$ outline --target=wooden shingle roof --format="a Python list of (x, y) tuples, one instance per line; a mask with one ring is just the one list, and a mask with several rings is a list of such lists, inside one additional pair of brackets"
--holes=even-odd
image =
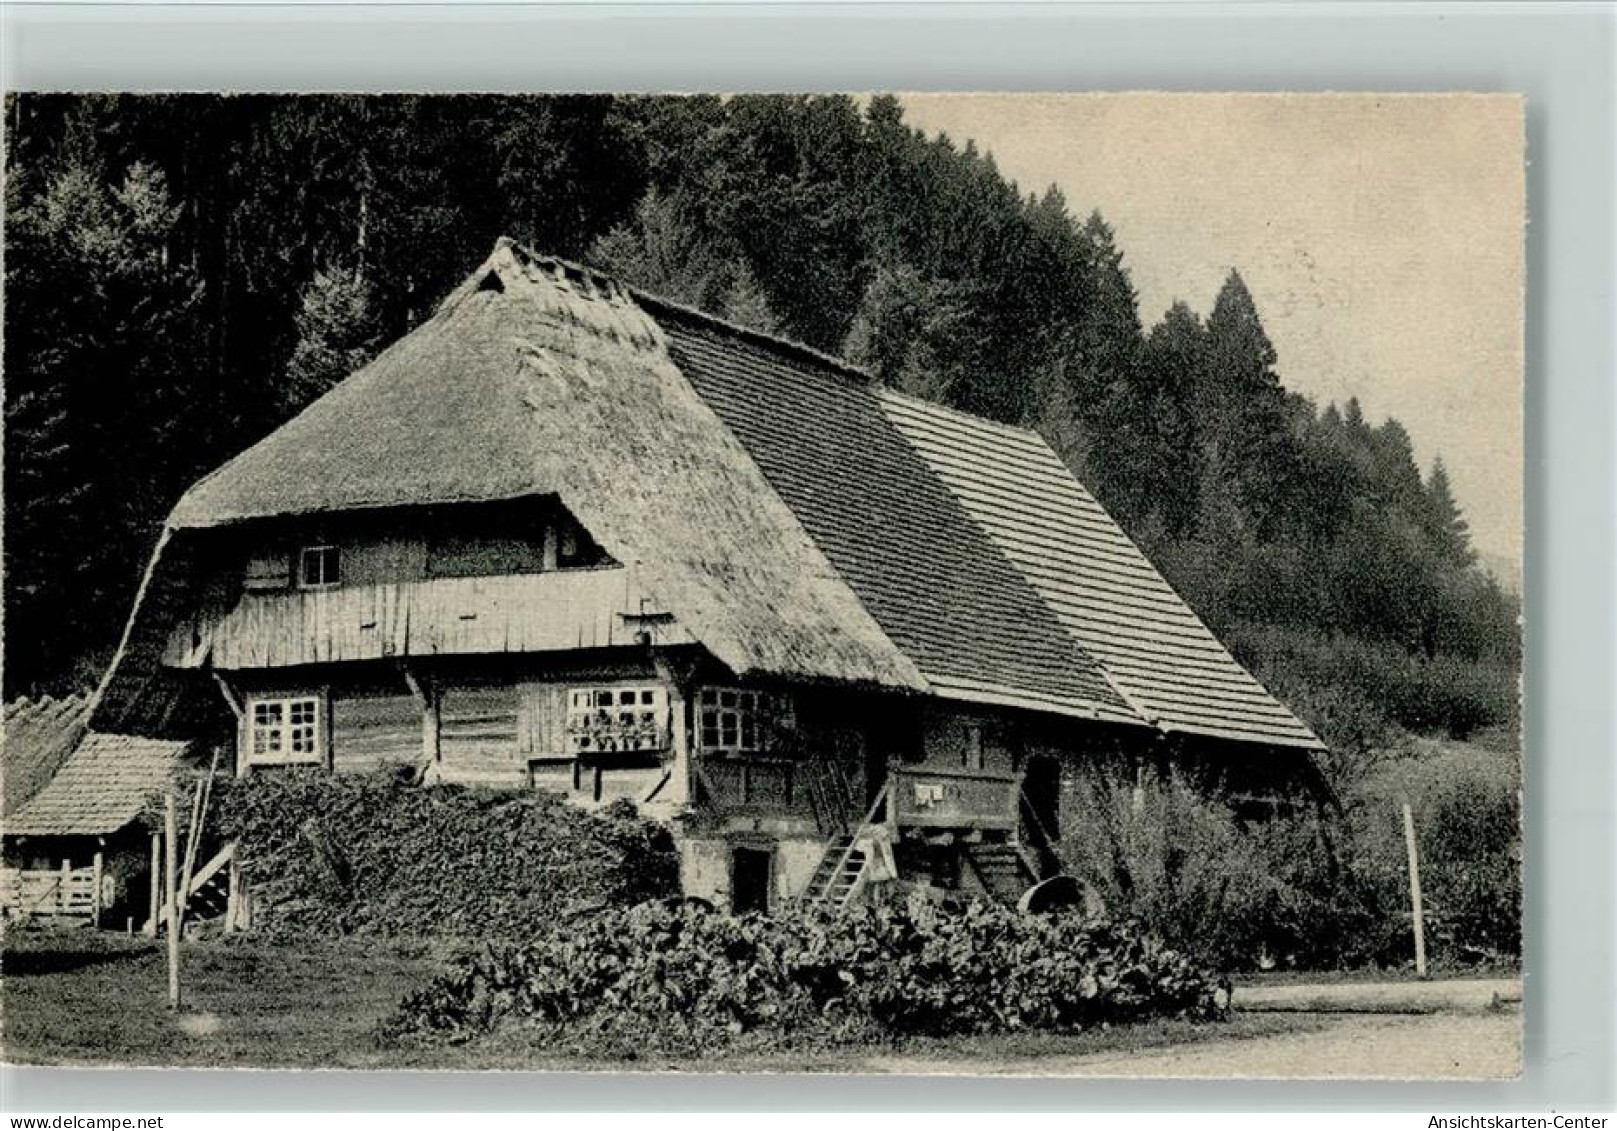
[(104, 835), (114, 833), (135, 821), (150, 797), (167, 787), (177, 760), (188, 746), (187, 742), (91, 732), (85, 736), (51, 781), (35, 797), (4, 821), (6, 836), (61, 836)]
[(1125, 723), (1140, 721), (1003, 553), (987, 537), (885, 415), (876, 389), (866, 381), (728, 332), (708, 321), (668, 310), (660, 311), (675, 364), (737, 437), (890, 638), (915, 661), (935, 693), (1049, 710)]
[(880, 396), (888, 417), (932, 467), (978, 524), (1035, 588), (1075, 641), (1105, 669), (1113, 684), (1147, 721), (1165, 731), (1276, 745), (1321, 748), (1318, 738), (1239, 664), (1036, 432), (992, 422), (888, 390)]

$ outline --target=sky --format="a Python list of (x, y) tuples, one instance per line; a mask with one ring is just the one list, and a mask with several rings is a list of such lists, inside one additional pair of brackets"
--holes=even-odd
[(1058, 185), (1076, 219), (1098, 208), (1114, 228), (1148, 328), (1179, 298), (1205, 317), (1229, 269), (1241, 271), (1276, 349), (1281, 382), (1323, 404), (1356, 396), (1372, 424), (1393, 415), (1407, 426), (1424, 473), (1441, 454), (1479, 551), (1519, 561), (1522, 529), (1522, 408), (1524, 236), (1523, 106), (1515, 97), (1494, 95), (910, 95), (901, 96), (910, 125), (985, 149), (1026, 194)]

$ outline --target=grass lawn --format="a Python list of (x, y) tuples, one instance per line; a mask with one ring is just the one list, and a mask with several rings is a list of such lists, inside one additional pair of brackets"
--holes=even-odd
[(184, 1008), (178, 1016), (167, 1011), (165, 954), (160, 943), (85, 930), (11, 929), (5, 937), (0, 1000), (5, 1060), (12, 1063), (362, 1068), (755, 1071), (883, 1071), (883, 1056), (900, 1056), (911, 1069), (920, 1061), (934, 1071), (969, 1071), (972, 1064), (1021, 1065), (1036, 1073), (1043, 1058), (1136, 1051), (1210, 1040), (1231, 1040), (1318, 1028), (1320, 1018), (1273, 1014), (1239, 1015), (1223, 1024), (1160, 1021), (1071, 1035), (1030, 1033), (1005, 1036), (912, 1040), (896, 1051), (862, 1048), (815, 1054), (779, 1054), (682, 1061), (605, 1062), (563, 1058), (495, 1039), (451, 1048), (383, 1047), (371, 1035), (405, 993), (425, 983), (444, 958), (421, 949), (360, 940), (279, 946), (248, 939), (186, 942), (181, 953)]

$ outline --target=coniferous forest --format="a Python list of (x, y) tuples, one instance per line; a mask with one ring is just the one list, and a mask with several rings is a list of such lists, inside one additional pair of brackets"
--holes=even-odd
[(858, 361), (881, 380), (927, 398), (1040, 430), (1238, 656), (1350, 760), (1404, 732), (1459, 739), (1515, 727), (1520, 651), (1517, 602), (1480, 569), (1441, 463), (1419, 468), (1404, 426), (1359, 403), (1320, 405), (1285, 388), (1258, 308), (1237, 270), (1218, 291), (1162, 312), (1139, 310), (1124, 249), (1091, 204), (1009, 183), (986, 153), (909, 128), (898, 100), (831, 97), (28, 96), (8, 98), (5, 249), (5, 695), (89, 687), (112, 652), (161, 522), (186, 485), (274, 428), (423, 318), (503, 235), (607, 270), (643, 288)]

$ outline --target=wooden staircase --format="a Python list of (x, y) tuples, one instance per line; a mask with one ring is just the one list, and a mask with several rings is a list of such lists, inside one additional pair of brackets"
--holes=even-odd
[(824, 904), (839, 908), (847, 906), (862, 886), (870, 859), (870, 853), (860, 847), (852, 835), (832, 838), (802, 896), (803, 902), (809, 904)]
[(1014, 842), (966, 844), (965, 853), (967, 860), (985, 888), (998, 903), (1014, 906), (1027, 889), (1039, 881), (1038, 874), (1020, 846)]
[(870, 879), (873, 864), (886, 841), (878, 843), (877, 814), (884, 812), (889, 788), (884, 785), (858, 829), (830, 837), (820, 861), (800, 897), (800, 901), (804, 906), (822, 905), (840, 909), (851, 905), (864, 890)]
[[(231, 890), (235, 844), (226, 845), (212, 858), (194, 872), (185, 886), (181, 913), (182, 931), (186, 925), (198, 922), (223, 919), (227, 932), (242, 925), (234, 920), (240, 912)], [(147, 924), (149, 934), (157, 925), (166, 924), (168, 916), (166, 903), (159, 903), (154, 923)]]

